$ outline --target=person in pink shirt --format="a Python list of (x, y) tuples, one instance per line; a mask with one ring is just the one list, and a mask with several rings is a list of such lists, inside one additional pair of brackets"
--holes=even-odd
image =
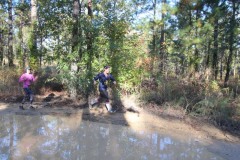
[(22, 74), (20, 78), (19, 77), (19, 82), (22, 83), (23, 83), (23, 89), (25, 93), (24, 97), (22, 101), (22, 105), (19, 106), (20, 109), (24, 110), (23, 105), (25, 102), (27, 98), (29, 98), (31, 106), (29, 107), (32, 109), (34, 109), (33, 105), (32, 107), (33, 99), (33, 93), (31, 89), (31, 87), (30, 89), (32, 83), (37, 80), (38, 77), (36, 76), (35, 78), (34, 76), (31, 72), (31, 68), (30, 67), (26, 67), (26, 73)]

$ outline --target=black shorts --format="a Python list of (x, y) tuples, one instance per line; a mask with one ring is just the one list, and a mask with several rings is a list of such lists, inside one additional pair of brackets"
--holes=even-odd
[(101, 98), (105, 98), (107, 102), (108, 100), (109, 102), (109, 96), (107, 90), (100, 90), (100, 96)]

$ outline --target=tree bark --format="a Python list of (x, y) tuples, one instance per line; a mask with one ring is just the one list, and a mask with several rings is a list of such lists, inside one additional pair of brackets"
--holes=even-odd
[[(26, 66), (26, 57), (27, 59), (26, 53), (24, 48), (23, 35), (24, 18), (24, 16), (23, 18), (24, 12), (22, 9), (21, 12), (22, 10), (21, 14), (23, 15), (20, 15), (20, 23), (19, 30), (20, 34), (19, 32), (20, 46), (21, 62), (21, 67), (25, 68)], [(22, 0), (21, 3), (23, 4), (25, 3), (24, 0)]]
[(230, 30), (229, 45), (229, 54), (227, 62), (226, 74), (225, 78), (224, 85), (227, 86), (230, 74), (232, 62), (233, 56), (233, 51), (234, 35), (234, 31), (236, 23), (235, 14), (236, 11), (235, 0), (233, 0), (232, 3), (232, 14), (230, 22)]
[[(199, 57), (199, 53), (198, 46), (199, 45), (195, 44), (195, 47), (194, 54), (196, 62), (195, 60), (194, 64), (195, 72), (198, 72), (199, 70), (199, 62), (198, 61)], [(200, 17), (200, 11), (201, 10), (197, 9), (196, 14), (196, 23)], [(198, 35), (198, 27), (196, 27), (195, 30), (195, 36), (197, 39)]]
[(157, 47), (156, 42), (156, 37), (157, 39), (156, 32), (156, 2), (157, 4), (156, 0), (154, 0), (153, 3), (153, 13), (154, 11), (153, 20), (153, 27), (152, 25), (153, 29), (153, 37), (152, 46), (153, 44), (152, 50), (151, 61), (150, 68), (150, 72), (153, 73), (154, 65), (155, 58), (157, 50), (156, 45)]
[(210, 55), (211, 45), (211, 41), (208, 41), (207, 49), (207, 53), (206, 64), (206, 69), (210, 67), (209, 65), (210, 63)]
[(89, 24), (89, 31), (87, 33), (87, 51), (89, 55), (89, 59), (87, 63), (87, 66), (88, 70), (91, 70), (92, 62), (91, 64), (93, 55), (92, 46), (93, 41), (92, 37), (93, 39), (92, 34), (92, 29), (91, 31), (92, 25), (92, 20), (93, 16), (92, 9), (92, 0), (88, 0), (88, 16), (90, 17)]
[(9, 24), (8, 39), (8, 54), (7, 59), (8, 57), (8, 63), (9, 67), (13, 67), (14, 66), (13, 61), (14, 56), (13, 55), (13, 22), (12, 7), (12, 0), (8, 0), (8, 19), (9, 17), (8, 21), (9, 19), (8, 26)]
[[(93, 47), (92, 49), (93, 43), (93, 39), (92, 22), (93, 15), (92, 6), (92, 0), (88, 0), (88, 7), (87, 5), (88, 11), (88, 15), (89, 19), (88, 23), (89, 29), (87, 33), (86, 32), (87, 48), (88, 57), (87, 66), (88, 78), (91, 82), (92, 81), (93, 73), (92, 74), (92, 69), (93, 53), (94, 55), (93, 51)], [(91, 92), (93, 86), (89, 88), (87, 92), (87, 97), (88, 97), (90, 92)]]
[(74, 21), (72, 33), (72, 52), (75, 52), (77, 50), (78, 42), (78, 37), (79, 31), (78, 33), (79, 29), (78, 30), (79, 17), (80, 5), (79, 0), (74, 0), (73, 3), (73, 19)]
[[(80, 9), (80, 5), (79, 0), (74, 0), (73, 3), (73, 20), (74, 22), (72, 32), (72, 53), (78, 53), (79, 49), (78, 51), (79, 37), (79, 21)], [(73, 77), (75, 77), (78, 70), (77, 61), (80, 61), (76, 58), (74, 58), (70, 63), (70, 69)], [(74, 84), (70, 89), (70, 97), (75, 98), (76, 98), (77, 94), (77, 84)]]
[[(165, 19), (165, 13), (164, 9), (162, 9), (162, 16), (161, 18), (162, 22), (161, 29), (160, 44), (160, 55), (161, 59), (160, 66), (160, 71), (164, 72), (165, 63), (166, 59), (166, 55), (165, 50), (166, 52), (165, 39), (165, 21), (164, 23)], [(165, 4), (166, 4), (166, 0), (162, 0), (162, 8), (164, 8)]]
[(31, 32), (29, 48), (30, 50), (30, 61), (31, 65), (38, 65), (39, 63), (37, 59), (38, 59), (37, 42), (37, 32), (36, 34), (37, 28), (37, 0), (31, 0)]
[(218, 30), (218, 15), (215, 15), (214, 26), (214, 36), (213, 34), (214, 40), (214, 47), (213, 52), (212, 67), (215, 81), (216, 79), (217, 81), (218, 71), (218, 33), (219, 35)]
[[(3, 62), (3, 48), (4, 50), (3, 45), (3, 30), (0, 30), (0, 66), (2, 66)], [(3, 25), (2, 21), (0, 24)]]

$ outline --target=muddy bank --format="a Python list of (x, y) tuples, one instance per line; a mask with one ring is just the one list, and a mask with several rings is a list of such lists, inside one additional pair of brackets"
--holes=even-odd
[(108, 113), (103, 103), (97, 106), (90, 110), (88, 105), (88, 101), (82, 97), (78, 97), (78, 99), (73, 101), (65, 93), (61, 92), (55, 92), (44, 95), (35, 96), (35, 100), (34, 104), (35, 110), (29, 109), (29, 104), (27, 104), (23, 107), (27, 110), (20, 110), (19, 107), (22, 97), (10, 96), (0, 98), (0, 114), (11, 113), (15, 114), (34, 115), (44, 115), (51, 114), (66, 115), (77, 114), (81, 115), (84, 120), (96, 121), (104, 123), (114, 123), (112, 124), (131, 126), (135, 128), (144, 129), (144, 128), (151, 129), (161, 129), (161, 131), (169, 132), (172, 134), (181, 135), (181, 134), (185, 135), (189, 134), (193, 135), (197, 138), (202, 139), (214, 139), (227, 141), (236, 143), (240, 143), (240, 130), (228, 131), (223, 131), (222, 129), (215, 126), (202, 119), (198, 119), (194, 117), (186, 116), (182, 111), (171, 109), (173, 108), (164, 109), (157, 107), (153, 107), (149, 104), (146, 108), (149, 110), (144, 109), (138, 104), (136, 97), (123, 97), (121, 100), (121, 105), (115, 104), (113, 107), (118, 111), (113, 114)]
[[(39, 101), (34, 103), (35, 109), (29, 109), (29, 105), (25, 105), (25, 110), (20, 110), (19, 107), (20, 103), (12, 102), (7, 103), (5, 102), (0, 102), (0, 114), (11, 114), (32, 116), (37, 115), (46, 115), (71, 116), (77, 116), (86, 121), (90, 121), (102, 123), (107, 124), (113, 124), (118, 125), (127, 126), (135, 130), (143, 131), (147, 132), (150, 131), (154, 131), (159, 132), (166, 135), (170, 135), (178, 139), (185, 140), (190, 136), (194, 138), (196, 142), (200, 142), (207, 146), (205, 147), (211, 151), (220, 155), (226, 159), (238, 159), (238, 154), (240, 151), (240, 140), (238, 135), (223, 131), (216, 127), (206, 122), (191, 118), (191, 117), (184, 116), (180, 113), (171, 110), (157, 111), (151, 109), (147, 111), (133, 104), (129, 107), (123, 108), (115, 113), (108, 113), (105, 109), (104, 104), (100, 104), (100, 105), (92, 109), (88, 108), (87, 102), (82, 101), (74, 102), (66, 97), (56, 96), (48, 96)], [(37, 98), (40, 100), (40, 97)]]
[(178, 136), (191, 134), (198, 139), (205, 140), (213, 139), (211, 140), (222, 140), (227, 142), (240, 143), (240, 137), (236, 134), (232, 134), (226, 131), (223, 131), (210, 124), (206, 122), (191, 118), (186, 116), (184, 117), (180, 116), (180, 114), (173, 115), (172, 111), (168, 114), (169, 111), (161, 112), (153, 114), (152, 115), (152, 111), (147, 111), (141, 108), (134, 107), (135, 110), (127, 108), (119, 110), (115, 113), (108, 113), (106, 109), (103, 104), (93, 108), (94, 109), (89, 109), (85, 103), (81, 104), (77, 104), (75, 103), (70, 105), (66, 102), (57, 101), (53, 102), (35, 102), (34, 105), (35, 109), (30, 109), (28, 104), (24, 106), (25, 110), (20, 110), (19, 107), (20, 103), (12, 103), (0, 102), (0, 114), (11, 114), (34, 115), (60, 115), (67, 116), (75, 114), (81, 115), (84, 120), (95, 121), (103, 123), (110, 123), (118, 125), (130, 126), (136, 129), (143, 129), (152, 130), (159, 129), (163, 132), (174, 134)]

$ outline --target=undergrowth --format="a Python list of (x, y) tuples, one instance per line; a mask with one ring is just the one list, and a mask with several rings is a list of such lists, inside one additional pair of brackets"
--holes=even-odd
[(159, 109), (163, 109), (167, 104), (171, 103), (170, 107), (175, 109), (184, 110), (186, 115), (201, 117), (210, 121), (214, 124), (218, 126), (222, 127), (226, 129), (235, 129), (240, 128), (240, 97), (238, 93), (240, 93), (240, 89), (238, 89), (238, 81), (234, 80), (229, 83), (229, 87), (224, 88), (222, 84), (215, 81), (206, 81), (193, 79), (175, 78), (170, 78), (166, 79), (162, 78), (157, 79), (153, 79), (142, 81), (141, 99), (144, 104), (151, 103), (156, 104)]
[[(8, 69), (10, 68), (6, 68), (4, 69), (0, 69), (0, 94), (1, 98), (12, 96), (22, 96), (23, 94), (22, 83), (19, 83), (19, 79), (22, 74), (24, 73), (24, 69), (18, 69), (14, 68)], [(35, 94), (43, 94), (47, 92), (56, 91), (62, 91), (64, 88), (62, 84), (55, 78), (54, 78), (56, 74), (55, 69), (51, 67), (47, 67), (45, 68), (33, 71), (35, 76), (38, 75), (38, 80), (31, 85), (31, 88)]]

